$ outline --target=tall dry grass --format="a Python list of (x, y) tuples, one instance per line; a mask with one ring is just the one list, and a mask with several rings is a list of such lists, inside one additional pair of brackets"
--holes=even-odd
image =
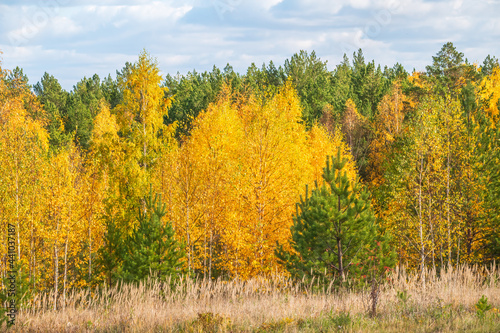
[[(367, 316), (370, 306), (369, 290), (357, 292), (335, 291), (332, 285), (318, 290), (315, 285), (294, 282), (287, 278), (276, 276), (270, 279), (259, 278), (247, 281), (214, 281), (183, 279), (175, 283), (174, 288), (151, 280), (135, 286), (125, 285), (93, 291), (86, 290), (74, 291), (67, 296), (65, 304), (60, 303), (57, 310), (53, 309), (53, 293), (37, 295), (29, 308), (21, 310), (17, 317), (13, 332), (140, 332), (173, 331), (255, 331), (272, 326), (265, 323), (287, 323), (318, 319), (340, 313), (348, 313), (352, 318)], [(391, 326), (404, 325), (404, 317), (426, 312), (430, 308), (446, 305), (452, 309), (459, 308), (465, 313), (473, 313), (473, 307), (482, 295), (488, 297), (490, 304), (500, 306), (500, 274), (493, 266), (489, 269), (463, 266), (457, 269), (450, 269), (438, 275), (435, 271), (427, 271), (424, 283), (417, 275), (408, 273), (403, 269), (396, 269), (385, 283), (381, 285), (377, 310), (379, 319)], [(373, 322), (367, 326), (360, 325), (368, 331), (377, 330), (377, 325)], [(285, 331), (296, 331), (300, 329), (281, 325)], [(410, 297), (405, 301), (401, 299), (402, 292)]]

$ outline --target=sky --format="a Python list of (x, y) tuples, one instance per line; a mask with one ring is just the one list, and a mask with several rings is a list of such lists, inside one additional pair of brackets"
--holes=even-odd
[(375, 60), (376, 64), (392, 66), (398, 61), (408, 70), (425, 70), (425, 66), (432, 63), (432, 58), (449, 40), (471, 62), (481, 63), (488, 54), (500, 57), (500, 0), (477, 0), (473, 1), (451, 0), (432, 1), (418, 0), (202, 0), (181, 1), (173, 0), (158, 1), (146, 0), (0, 0), (0, 45), (2, 68), (12, 69), (19, 65), (34, 85), (46, 71), (55, 77), (68, 92), (79, 81), (96, 73), (102, 78), (123, 68), (125, 62), (135, 62), (143, 48), (156, 58), (163, 74), (184, 74), (195, 69), (199, 71), (211, 70), (215, 66), (223, 69), (228, 62), (237, 71), (243, 74), (252, 62), (259, 66), (272, 60), (275, 65), (281, 65), (299, 50), (314, 51), (332, 71), (346, 53), (351, 59), (354, 52), (361, 48), (367, 61)]

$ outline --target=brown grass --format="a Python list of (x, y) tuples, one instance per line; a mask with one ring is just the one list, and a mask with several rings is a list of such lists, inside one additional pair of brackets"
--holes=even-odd
[[(368, 316), (370, 305), (369, 292), (335, 292), (333, 288), (324, 288), (319, 292), (313, 286), (296, 283), (282, 277), (245, 281), (207, 281), (181, 280), (172, 289), (164, 287), (159, 283), (151, 281), (136, 286), (125, 285), (120, 288), (107, 288), (91, 293), (87, 290), (76, 291), (67, 296), (66, 304), (60, 304), (60, 309), (54, 311), (51, 306), (52, 294), (38, 295), (30, 308), (20, 311), (16, 319), (16, 325), (11, 328), (12, 332), (129, 332), (187, 331), (192, 332), (217, 331), (328, 331), (341, 330), (367, 332), (432, 331), (436, 332), (460, 330), (487, 332), (500, 331), (500, 318), (495, 309), (489, 311), (486, 321), (477, 318), (474, 306), (483, 294), (493, 306), (500, 307), (500, 276), (497, 270), (465, 267), (451, 269), (438, 276), (435, 271), (427, 272), (425, 286), (419, 277), (398, 269), (392, 274), (391, 279), (382, 286), (375, 319)], [(405, 301), (399, 292), (404, 292), (410, 297)]]

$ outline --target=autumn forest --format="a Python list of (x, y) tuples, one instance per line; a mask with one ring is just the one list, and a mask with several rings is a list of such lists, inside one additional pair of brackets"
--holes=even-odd
[(280, 274), (300, 278), (320, 277), (354, 286), (401, 266), (413, 272), (466, 265), (488, 265), (500, 259), (500, 102), (500, 67), (495, 56), (488, 56), (482, 64), (471, 63), (449, 42), (430, 57), (425, 71), (409, 73), (400, 63), (386, 68), (366, 60), (361, 50), (345, 58), (331, 70), (314, 52), (301, 51), (277, 67), (272, 61), (259, 67), (252, 63), (245, 74), (236, 73), (229, 64), (223, 69), (162, 76), (159, 62), (145, 50), (113, 76), (84, 78), (69, 91), (64, 90), (55, 77), (47, 73), (32, 86), (20, 68), (0, 70), (0, 269), (3, 281), (15, 265), (18, 290), (29, 293), (51, 290), (61, 300), (72, 290), (141, 280), (151, 275), (159, 279), (186, 275), (206, 279), (243, 280)]

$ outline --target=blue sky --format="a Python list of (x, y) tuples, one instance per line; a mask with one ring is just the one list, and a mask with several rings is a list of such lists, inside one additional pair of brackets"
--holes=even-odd
[(11, 69), (19, 65), (30, 78), (30, 83), (37, 83), (45, 71), (57, 77), (65, 89), (69, 90), (82, 78), (96, 73), (103, 77), (122, 68), (126, 61), (134, 62), (144, 47), (157, 59), (163, 73), (185, 73), (193, 69), (200, 71), (209, 70), (215, 65), (222, 68), (229, 62), (240, 74), (253, 62), (259, 66), (272, 60), (277, 66), (300, 50), (314, 51), (323, 60), (328, 60), (328, 69), (333, 70), (346, 52), (350, 57), (355, 50), (362, 48), (366, 59), (390, 66), (397, 62), (401, 63), (410, 71), (414, 68), (423, 71), (444, 43), (451, 41), (472, 62), (481, 63), (488, 54), (500, 57), (500, 0), (479, 0), (475, 1), (447, 0), (438, 1), (404, 0), (369, 1), (365, 0), (204, 0), (180, 1), (118, 0), (41, 0), (37, 1), (15, 0), (2, 0), (0, 4), (0, 48), (3, 68)]

